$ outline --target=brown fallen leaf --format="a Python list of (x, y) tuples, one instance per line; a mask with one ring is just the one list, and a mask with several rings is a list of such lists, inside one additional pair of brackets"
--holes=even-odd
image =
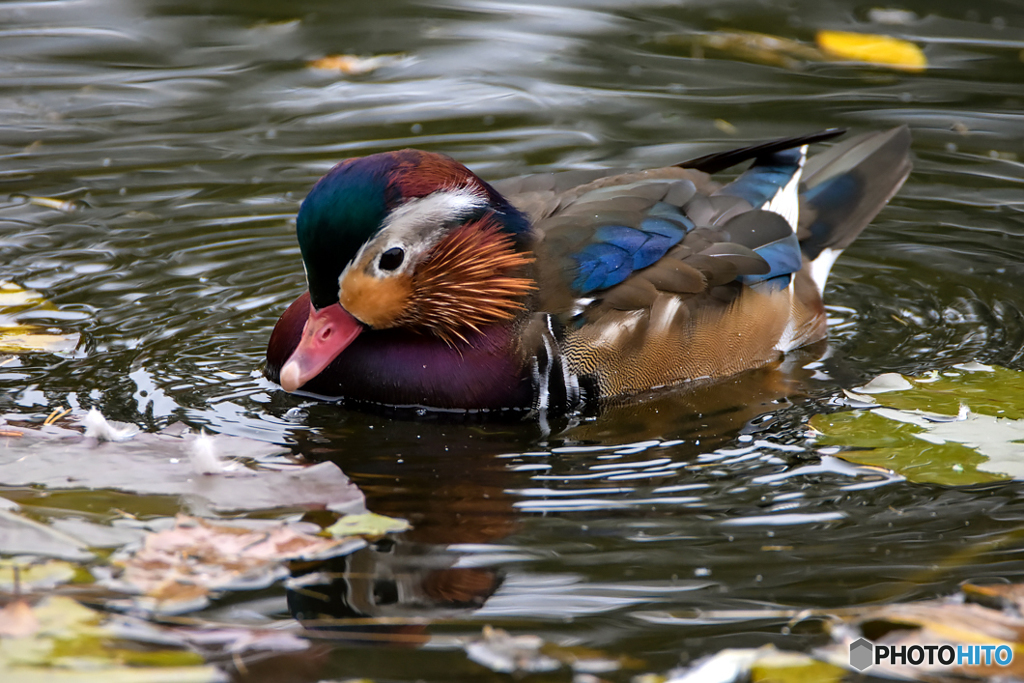
[[(838, 644), (833, 651), (833, 661), (841, 661), (849, 656), (849, 645), (862, 635), (870, 639), (875, 646), (882, 645), (891, 647), (934, 646), (1008, 645), (1014, 652), (1024, 647), (1024, 619), (1018, 613), (988, 608), (978, 604), (963, 603), (955, 597), (943, 599), (859, 609), (845, 617), (843, 627), (832, 630)], [(1006, 666), (985, 663), (942, 665), (936, 661), (930, 665), (927, 661), (918, 665), (883, 663), (873, 665), (871, 672), (913, 680), (933, 680), (934, 676), (967, 676), (988, 680), (989, 675), (1024, 677), (1024, 658), (1016, 658)]]
[(366, 546), (361, 539), (331, 539), (309, 533), (301, 526), (276, 522), (261, 523), (253, 522), (246, 526), (222, 524), (179, 514), (173, 528), (149, 534), (137, 551), (116, 553), (111, 562), (123, 571), (117, 580), (150, 598), (139, 605), (156, 611), (177, 613), (199, 608), (206, 604), (211, 593), (219, 590), (263, 588), (289, 575), (284, 562), (295, 559), (310, 560), (345, 554)]

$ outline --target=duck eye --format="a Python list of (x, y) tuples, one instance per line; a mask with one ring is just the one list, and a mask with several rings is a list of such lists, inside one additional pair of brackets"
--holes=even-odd
[(398, 247), (394, 247), (387, 250), (381, 254), (378, 265), (380, 269), (389, 271), (394, 270), (400, 266), (404, 259), (404, 250)]

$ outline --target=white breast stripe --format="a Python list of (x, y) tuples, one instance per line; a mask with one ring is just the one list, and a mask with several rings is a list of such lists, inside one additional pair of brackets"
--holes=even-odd
[(538, 387), (538, 410), (543, 411), (550, 407), (550, 381), (552, 365), (555, 361), (555, 351), (552, 341), (545, 333), (542, 338), (547, 358), (547, 367), (542, 367), (538, 366), (539, 379), (540, 383)]
[[(566, 394), (566, 400), (569, 410), (575, 410), (578, 406), (580, 399), (580, 392), (579, 379), (577, 375), (571, 373), (565, 360), (558, 349), (557, 356), (554, 360), (558, 363), (561, 369), (563, 382)], [(552, 316), (549, 314), (545, 315), (547, 331), (551, 338), (551, 346), (557, 347), (557, 337), (554, 329)], [(546, 348), (549, 348), (547, 342), (545, 341)], [(549, 349), (549, 354), (553, 352)]]

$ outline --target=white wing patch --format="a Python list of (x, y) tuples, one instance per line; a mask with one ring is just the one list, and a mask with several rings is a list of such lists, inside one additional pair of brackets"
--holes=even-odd
[(822, 294), (831, 269), (835, 261), (843, 250), (826, 248), (809, 265), (809, 272), (819, 291)]
[(799, 204), (798, 189), (802, 174), (802, 170), (806, 159), (807, 145), (800, 147), (800, 159), (798, 168), (788, 183), (779, 189), (774, 196), (762, 209), (776, 213), (784, 218), (789, 224), (794, 232), (796, 232), (799, 218)]

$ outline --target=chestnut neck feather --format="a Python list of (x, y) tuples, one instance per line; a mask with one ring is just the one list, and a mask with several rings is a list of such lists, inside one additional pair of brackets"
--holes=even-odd
[(494, 323), (511, 320), (525, 309), (523, 298), (537, 288), (526, 268), (535, 260), (531, 253), (517, 250), (512, 236), (502, 230), (502, 226), (491, 215), (456, 228), (437, 244), (413, 275), (412, 292), (407, 310), (399, 325), (425, 329), (450, 344), (458, 340), (465, 341), (469, 333), (476, 333)]

